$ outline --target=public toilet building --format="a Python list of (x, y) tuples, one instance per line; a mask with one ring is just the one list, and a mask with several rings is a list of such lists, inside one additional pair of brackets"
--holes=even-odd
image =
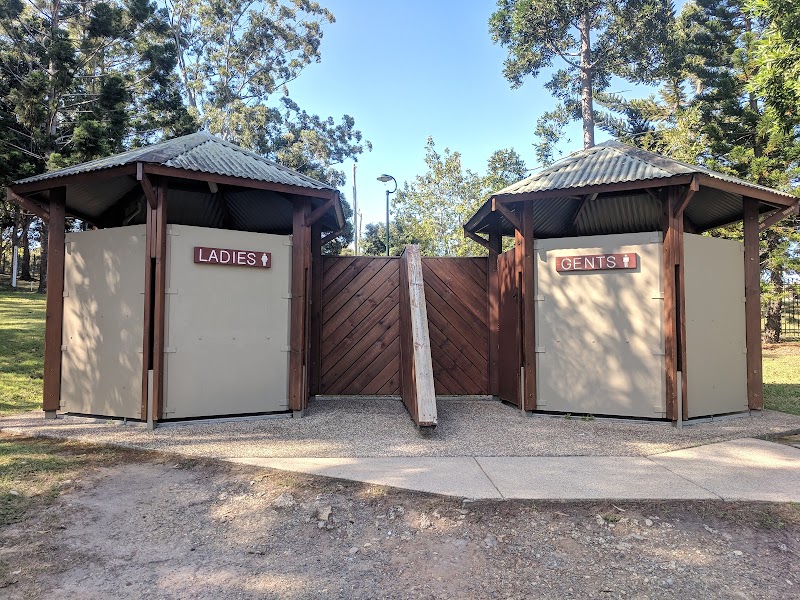
[[(345, 227), (337, 190), (203, 132), (148, 147), (20, 181), (9, 187), (9, 198), (49, 222), (44, 411), (51, 418), (58, 412), (155, 422), (210, 417), (303, 412), (311, 395), (400, 395), (418, 426), (436, 425), (435, 395), (490, 395), (528, 411), (682, 421), (762, 409), (758, 233), (799, 210), (797, 197), (614, 142), (578, 152), (493, 195), (464, 226), (465, 234), (488, 250), (488, 257), (426, 258), (410, 245), (401, 257), (322, 256), (322, 247)], [(705, 230), (744, 221), (744, 243), (702, 235)], [(65, 214), (81, 219), (92, 229), (64, 235)], [(502, 253), (503, 236), (515, 238), (514, 248)]]

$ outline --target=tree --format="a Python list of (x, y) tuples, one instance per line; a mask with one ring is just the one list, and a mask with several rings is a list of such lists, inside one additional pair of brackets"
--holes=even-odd
[(558, 61), (562, 66), (544, 86), (559, 100), (559, 105), (540, 119), (537, 128), (537, 154), (542, 163), (552, 160), (554, 145), (561, 138), (565, 125), (574, 120), (582, 121), (584, 149), (594, 145), (595, 111), (593, 101), (594, 93), (606, 90), (615, 76), (634, 82), (646, 81), (662, 62), (666, 39), (667, 25), (672, 17), (672, 6), (669, 0), (498, 0), (497, 7), (489, 22), (492, 39), (508, 49), (508, 56), (504, 64), (504, 74), (514, 88), (520, 87), (528, 76), (535, 77)]
[[(603, 122), (602, 126), (623, 140), (688, 162), (698, 164), (760, 184), (796, 193), (800, 174), (800, 127), (777, 123), (775, 107), (758, 95), (762, 56), (759, 52), (769, 35), (764, 22), (752, 16), (743, 0), (697, 0), (684, 6), (670, 35), (675, 50), (668, 69), (662, 71), (660, 97), (629, 101), (615, 96), (607, 104), (620, 116)], [(761, 260), (765, 314), (765, 340), (773, 342), (780, 341), (782, 295), (786, 277), (800, 269), (798, 220), (795, 216), (761, 234)], [(717, 229), (709, 234), (742, 239), (742, 229), (739, 225)], [(634, 133), (642, 123), (641, 131)]]
[(749, 0), (747, 8), (753, 16), (766, 22), (766, 27), (755, 45), (753, 59), (756, 70), (754, 78), (750, 83), (749, 88), (764, 98), (767, 105), (774, 110), (776, 121), (786, 132), (800, 124), (800, 5), (794, 0)]
[[(336, 187), (344, 184), (345, 176), (339, 165), (371, 148), (349, 115), (344, 115), (338, 124), (332, 117), (322, 118), (302, 110), (289, 96), (288, 86), (309, 65), (320, 61), (324, 25), (335, 22), (334, 16), (318, 3), (310, 0), (274, 0), (258, 3), (247, 0), (172, 0), (167, 4), (168, 18), (178, 54), (178, 68), (183, 91), (192, 114), (211, 132)], [(353, 240), (353, 230), (349, 221), (340, 238), (326, 247), (326, 252), (338, 252)], [(343, 212), (353, 214), (348, 204)]]
[[(463, 225), (482, 204), (490, 194), (524, 177), (526, 170), (524, 162), (514, 150), (506, 149), (493, 152), (488, 161), (486, 174), (482, 175), (462, 167), (460, 153), (446, 148), (443, 153), (437, 151), (433, 138), (427, 140), (425, 162), (427, 169), (424, 174), (416, 176), (413, 182), (404, 184), (393, 204), (395, 220), (390, 226), (390, 253), (397, 254), (408, 243), (418, 244), (424, 256), (464, 256), (485, 254), (485, 249), (463, 235)], [(385, 254), (385, 224), (370, 224), (365, 229), (363, 253)]]

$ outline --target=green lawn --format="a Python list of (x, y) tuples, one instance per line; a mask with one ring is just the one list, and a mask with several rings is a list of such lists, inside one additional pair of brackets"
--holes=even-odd
[(6, 287), (0, 289), (0, 415), (33, 410), (41, 407), (42, 395), (45, 309), (45, 296), (27, 292), (12, 292)]
[(763, 368), (765, 403), (766, 408), (800, 415), (800, 342), (771, 345), (765, 345), (763, 352)]
[[(45, 297), (34, 293), (8, 291), (7, 279), (0, 278), (0, 415), (33, 410), (41, 407), (43, 367)], [(800, 415), (800, 342), (765, 346), (763, 355), (765, 404), (766, 408)]]

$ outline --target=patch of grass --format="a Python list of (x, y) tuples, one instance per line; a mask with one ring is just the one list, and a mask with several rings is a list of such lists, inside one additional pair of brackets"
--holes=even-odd
[(0, 291), (0, 416), (40, 408), (42, 399), (44, 339), (45, 295), (20, 292)]
[(800, 415), (800, 343), (784, 343), (782, 344), (766, 344), (763, 349), (763, 369), (765, 408)]
[(119, 461), (126, 453), (117, 449), (95, 447), (53, 440), (22, 438), (0, 434), (0, 526), (20, 521), (28, 510), (46, 505), (58, 496), (61, 490), (67, 489), (88, 469)]

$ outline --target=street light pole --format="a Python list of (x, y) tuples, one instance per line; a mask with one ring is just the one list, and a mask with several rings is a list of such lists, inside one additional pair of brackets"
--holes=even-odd
[(389, 222), (390, 213), (389, 210), (389, 194), (397, 192), (397, 181), (391, 175), (383, 174), (377, 178), (377, 180), (386, 183), (390, 181), (394, 181), (394, 189), (390, 191), (391, 190), (386, 189), (386, 243), (385, 241), (386, 249), (386, 255), (390, 256)]

